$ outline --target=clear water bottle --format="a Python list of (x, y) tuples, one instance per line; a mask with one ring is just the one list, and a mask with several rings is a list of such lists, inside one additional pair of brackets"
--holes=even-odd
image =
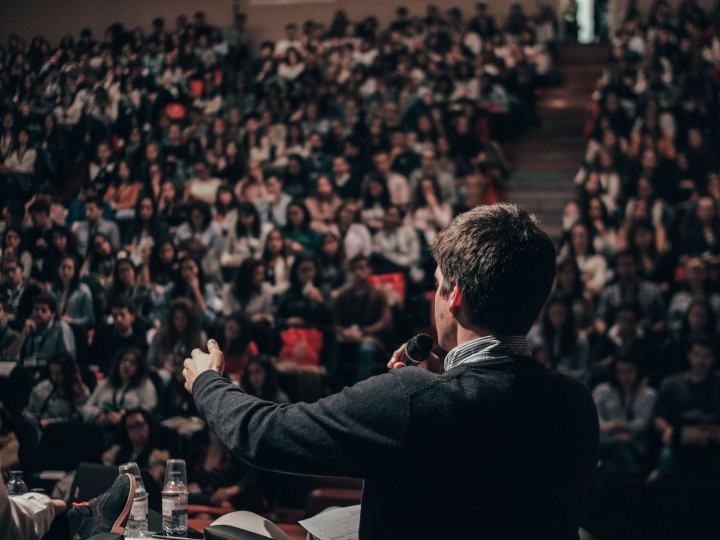
[(182, 481), (182, 475), (181, 471), (169, 471), (168, 480), (163, 489), (162, 494), (162, 524), (164, 534), (171, 535), (186, 535), (188, 527), (188, 492), (186, 487)]
[(22, 495), (28, 492), (28, 488), (26, 484), (23, 480), (23, 475), (22, 471), (16, 471), (10, 471), (9, 476), (9, 480), (6, 485), (7, 492), (10, 497)]
[(133, 475), (136, 479), (136, 484), (135, 497), (125, 529), (124, 534), (125, 538), (141, 538), (147, 536), (148, 530), (148, 494), (144, 486), (140, 473), (138, 465), (134, 462), (130, 462), (119, 466), (119, 472), (121, 475), (127, 473)]

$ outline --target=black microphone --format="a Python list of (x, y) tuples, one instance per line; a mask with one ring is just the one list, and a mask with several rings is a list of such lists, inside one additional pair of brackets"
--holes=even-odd
[(427, 359), (432, 351), (433, 345), (433, 340), (428, 334), (417, 334), (410, 339), (407, 343), (403, 354), (397, 360), (404, 363), (408, 366), (417, 366), (421, 362)]

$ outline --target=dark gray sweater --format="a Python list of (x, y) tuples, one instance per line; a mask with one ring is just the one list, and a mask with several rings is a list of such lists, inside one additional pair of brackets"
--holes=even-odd
[(440, 376), (415, 367), (396, 370), (372, 378), (312, 404), (303, 403), (278, 405), (254, 398), (213, 372), (202, 373), (194, 384), (194, 396), (199, 412), (222, 441), (240, 458), (257, 467), (290, 473), (365, 478), (360, 529), (360, 539), (476, 538), (481, 539), (577, 539), (585, 493), (597, 461), (598, 427), (596, 409), (588, 390), (568, 377), (549, 371), (528, 357), (498, 359), (458, 366)]

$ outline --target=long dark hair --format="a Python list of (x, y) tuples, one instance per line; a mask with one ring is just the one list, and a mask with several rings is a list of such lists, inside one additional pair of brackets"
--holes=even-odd
[[(171, 238), (167, 237), (161, 239), (156, 242), (152, 249), (149, 262), (150, 281), (154, 283), (165, 284), (174, 280), (177, 269), (176, 267), (177, 259), (177, 249)], [(174, 257), (169, 266), (162, 262), (159, 252), (161, 248), (168, 244), (172, 245), (174, 252)]]
[(707, 316), (707, 320), (704, 331), (704, 334), (711, 335), (715, 335), (716, 329), (716, 315), (709, 301), (705, 299), (698, 298), (691, 301), (683, 317), (681, 331), (681, 335), (684, 337), (691, 337), (690, 330), (689, 316), (691, 309), (697, 306), (702, 306), (705, 310)]
[(250, 319), (241, 311), (235, 311), (225, 319), (225, 323), (232, 321), (236, 322), (240, 326), (241, 330), (240, 336), (237, 339), (230, 343), (223, 343), (223, 349), (226, 354), (236, 355), (240, 355), (245, 353), (251, 341), (251, 334), (250, 330), (251, 326)]
[[(150, 449), (158, 446), (156, 425), (152, 416), (149, 412), (141, 408), (137, 408), (126, 411), (123, 415), (121, 422), (118, 426), (117, 437), (117, 442), (121, 448), (120, 454), (123, 454), (123, 449), (132, 451), (132, 444), (129, 437), (126, 425), (127, 419), (132, 415), (140, 414), (143, 418), (144, 422), (148, 425), (149, 437), (146, 449)], [(129, 460), (123, 457), (121, 464)], [(142, 468), (144, 464), (139, 464)], [(143, 461), (139, 459), (136, 461)]]
[[(390, 195), (386, 181), (378, 172), (369, 176), (368, 177), (363, 186), (363, 208), (370, 208), (377, 202), (380, 204), (382, 208), (387, 209), (391, 204), (391, 200)], [(371, 182), (377, 182), (382, 186), (383, 190), (378, 199), (374, 199), (370, 192), (370, 186)]]
[(48, 368), (52, 363), (60, 366), (63, 378), (61, 390), (64, 397), (71, 406), (74, 411), (77, 407), (79, 402), (85, 395), (84, 388), (84, 384), (81, 379), (79, 367), (72, 357), (68, 353), (51, 356), (48, 361)]
[(564, 295), (553, 295), (547, 302), (543, 314), (541, 326), (541, 331), (545, 342), (550, 347), (554, 341), (558, 331), (551, 324), (549, 315), (550, 307), (554, 305), (561, 305), (566, 309), (567, 317), (566, 321), (559, 330), (560, 344), (562, 352), (568, 354), (573, 354), (576, 348), (577, 342), (572, 304), (569, 298)]
[[(238, 238), (241, 238), (249, 235), (259, 239), (261, 231), (260, 215), (255, 205), (249, 202), (240, 202), (237, 207), (237, 211), (238, 217), (236, 221), (235, 231)], [(254, 216), (254, 222), (252, 226), (252, 230), (247, 230), (240, 217), (241, 214), (252, 215)]]
[(316, 273), (313, 282), (313, 286), (318, 286), (321, 280), (321, 271), (316, 257), (303, 252), (296, 256), (290, 269), (289, 280), (290, 288), (296, 291), (300, 291), (303, 286), (300, 281), (298, 271), (301, 264), (308, 262), (310, 262), (314, 265)]
[[(292, 231), (297, 230), (304, 233), (310, 229), (311, 217), (310, 213), (304, 202), (297, 200), (289, 203), (286, 210), (287, 219), (285, 227), (285, 231)], [(289, 218), (289, 214), (292, 207), (299, 208), (303, 213), (303, 221), (297, 226), (292, 224)]]
[(135, 209), (135, 217), (128, 231), (127, 236), (128, 243), (132, 242), (135, 238), (140, 236), (145, 228), (145, 224), (140, 217), (140, 207), (144, 201), (150, 201), (153, 213), (152, 216), (147, 224), (147, 231), (149, 235), (156, 239), (157, 239), (162, 229), (162, 226), (158, 217), (157, 204), (153, 197), (146, 195), (142, 195), (138, 200)]
[(204, 294), (206, 282), (206, 278), (200, 262), (194, 258), (189, 256), (185, 256), (179, 261), (177, 274), (175, 280), (175, 285), (172, 291), (172, 297), (175, 298), (188, 296), (188, 285), (182, 275), (182, 266), (185, 262), (192, 261), (196, 266), (198, 270), (197, 276), (199, 284), (199, 290)]
[(59, 263), (55, 271), (55, 277), (54, 284), (55, 288), (61, 291), (64, 291), (64, 286), (60, 277), (60, 268), (63, 262), (67, 260), (72, 261), (75, 269), (74, 274), (68, 286), (68, 293), (74, 292), (80, 286), (80, 266), (78, 260), (72, 255), (67, 254), (61, 257), (58, 262)]
[[(277, 373), (269, 356), (261, 355), (249, 360), (245, 370), (241, 379), (241, 385), (248, 394), (267, 400), (274, 400), (279, 392), (279, 388), (277, 380)], [(265, 372), (265, 382), (263, 387), (259, 392), (250, 384), (249, 369), (252, 365), (259, 365)]]
[(132, 347), (127, 347), (118, 351), (113, 358), (111, 366), (109, 379), (110, 383), (113, 388), (118, 388), (122, 386), (122, 379), (120, 375), (120, 364), (123, 358), (127, 354), (131, 354), (135, 356), (137, 363), (137, 368), (135, 373), (127, 385), (131, 388), (139, 387), (147, 378), (149, 373), (147, 361), (145, 356), (140, 349)]
[[(180, 340), (187, 344), (199, 343), (201, 337), (202, 329), (199, 312), (193, 303), (184, 298), (180, 298), (173, 301), (168, 311), (164, 324), (160, 329), (158, 333), (158, 348), (162, 351), (171, 351)], [(181, 334), (176, 330), (173, 319), (176, 311), (182, 311), (187, 318), (188, 322), (185, 332)]]
[(113, 298), (119, 298), (133, 293), (131, 292), (133, 291), (127, 290), (126, 286), (121, 280), (119, 276), (120, 272), (119, 271), (121, 265), (126, 264), (132, 268), (135, 274), (136, 282), (137, 284), (138, 273), (138, 269), (131, 259), (126, 257), (117, 260), (113, 272), (113, 276), (112, 287), (110, 297)]
[(233, 278), (232, 291), (237, 298), (244, 302), (248, 300), (252, 294), (260, 291), (254, 287), (252, 280), (253, 274), (258, 267), (266, 265), (263, 261), (255, 259), (249, 258), (243, 261), (237, 269)]
[(642, 381), (642, 375), (640, 367), (634, 360), (632, 353), (629, 350), (628, 352), (620, 353), (614, 357), (609, 372), (609, 384), (620, 391), (621, 387), (617, 378), (616, 370), (618, 363), (625, 363), (633, 365), (636, 370), (636, 376), (633, 385), (633, 395), (637, 390)]

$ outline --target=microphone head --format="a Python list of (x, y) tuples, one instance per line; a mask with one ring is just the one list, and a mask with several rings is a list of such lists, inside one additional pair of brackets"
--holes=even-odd
[(426, 359), (432, 350), (433, 344), (432, 338), (426, 334), (419, 334), (412, 337), (406, 344), (405, 354), (412, 360), (416, 362), (420, 362)]

